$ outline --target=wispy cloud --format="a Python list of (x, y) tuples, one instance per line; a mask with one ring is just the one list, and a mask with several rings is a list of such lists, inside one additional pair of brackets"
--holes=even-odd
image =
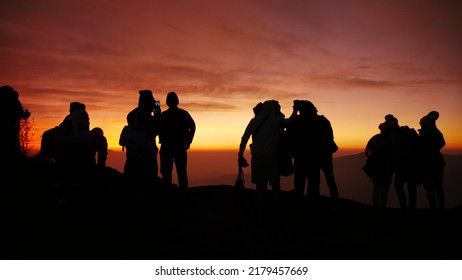
[[(26, 105), (30, 106), (38, 124), (41, 119), (60, 120), (68, 110), (69, 102), (76, 100), (84, 101), (95, 113), (95, 118), (120, 118), (124, 123), (124, 113), (136, 106), (139, 89), (148, 88), (153, 90), (156, 98), (164, 102), (167, 91), (177, 91), (184, 106), (196, 112), (248, 112), (257, 100), (276, 99), (288, 106), (296, 98), (309, 98), (323, 103), (328, 110), (352, 115), (347, 108), (355, 108), (354, 115), (369, 115), (364, 106), (338, 106), (352, 102), (368, 102), (367, 93), (383, 94), (402, 102), (418, 93), (430, 95), (431, 90), (442, 88), (455, 99), (460, 96), (462, 55), (461, 3), (454, 1), (421, 0), (417, 1), (317, 0), (304, 1), (260, 0), (206, 1), (169, 0), (149, 1), (97, 1), (22, 0), (0, 2), (0, 76), (4, 84), (10, 84), (19, 90)], [(446, 106), (449, 102), (441, 99), (438, 105)]]

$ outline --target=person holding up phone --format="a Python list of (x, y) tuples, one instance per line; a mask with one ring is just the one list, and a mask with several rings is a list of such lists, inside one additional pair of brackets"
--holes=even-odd
[[(124, 167), (124, 174), (127, 184), (125, 193), (127, 218), (131, 221), (131, 218), (135, 216), (132, 212), (135, 208), (137, 194), (140, 193), (144, 199), (143, 212), (146, 216), (147, 222), (151, 219), (150, 215), (156, 215), (157, 208), (158, 188), (158, 167), (157, 158), (158, 148), (156, 142), (156, 138), (159, 134), (160, 118), (161, 112), (160, 107), (160, 103), (154, 99), (153, 94), (151, 90), (139, 90), (138, 106), (128, 113), (127, 118), (127, 125), (133, 131), (143, 132), (143, 140), (141, 145), (126, 146), (126, 161)], [(139, 137), (134, 138), (139, 139)]]

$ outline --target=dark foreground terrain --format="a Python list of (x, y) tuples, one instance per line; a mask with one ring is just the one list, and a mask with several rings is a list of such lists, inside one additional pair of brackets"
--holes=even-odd
[(3, 188), (0, 196), (1, 259), (83, 259), (87, 260), (104, 259), (138, 260), (143, 259), (320, 259), (324, 260), (339, 259), (462, 259), (462, 231), (460, 226), (462, 219), (462, 208), (458, 207), (434, 213), (422, 208), (410, 213), (404, 213), (399, 209), (387, 209), (379, 211), (371, 206), (350, 200), (342, 199), (337, 207), (333, 208), (328, 197), (323, 197), (320, 208), (316, 211), (304, 206), (301, 210), (295, 208), (291, 192), (283, 192), (281, 211), (275, 212), (270, 209), (262, 215), (257, 215), (253, 204), (254, 191), (247, 188), (239, 197), (232, 186), (208, 186), (191, 188), (188, 197), (179, 196), (175, 189), (164, 190), (156, 216), (147, 221), (140, 218), (129, 224), (122, 214), (123, 188), (122, 174), (111, 168), (104, 168), (101, 177), (101, 186), (106, 197), (97, 208), (87, 213), (74, 213), (57, 202), (54, 180), (55, 172), (53, 163), (38, 159), (28, 158), (21, 161), (13, 184)]

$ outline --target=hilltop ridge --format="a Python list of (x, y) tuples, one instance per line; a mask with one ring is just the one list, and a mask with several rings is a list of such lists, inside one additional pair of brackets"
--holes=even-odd
[(322, 197), (320, 208), (315, 211), (306, 207), (301, 210), (294, 207), (291, 192), (283, 192), (281, 212), (268, 211), (264, 216), (258, 216), (253, 206), (254, 190), (245, 189), (239, 198), (231, 185), (213, 185), (191, 188), (187, 199), (180, 197), (174, 188), (163, 195), (158, 216), (149, 223), (142, 222), (131, 225), (124, 223), (120, 216), (121, 182), (121, 173), (108, 167), (103, 170), (104, 184), (108, 200), (103, 208), (87, 215), (75, 215), (62, 209), (54, 200), (52, 179), (53, 163), (28, 158), (23, 161), (19, 170), (29, 175), (19, 177), (12, 190), (2, 195), (2, 227), (6, 229), (1, 236), (7, 246), (1, 252), (1, 259), (461, 259), (462, 242), (460, 238), (462, 231), (459, 226), (462, 215), (462, 206), (435, 213), (422, 208), (410, 213), (404, 213), (399, 209), (378, 210), (369, 205), (348, 199), (341, 199), (339, 205), (333, 208), (328, 197)]

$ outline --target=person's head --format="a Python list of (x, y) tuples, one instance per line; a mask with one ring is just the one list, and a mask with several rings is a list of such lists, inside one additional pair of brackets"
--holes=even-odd
[(382, 130), (387, 130), (387, 131), (399, 129), (398, 119), (391, 114), (387, 114), (385, 117), (385, 122), (383, 123)]
[(153, 94), (151, 90), (145, 89), (147, 90), (139, 90), (139, 94), (138, 105), (139, 108), (145, 109), (150, 111), (154, 109), (155, 105), (155, 100), (153, 96)]
[(313, 103), (307, 100), (296, 100), (294, 103), (294, 105), (298, 111), (302, 114), (310, 115), (314, 115), (318, 112), (316, 107), (315, 107)]
[(420, 123), (421, 127), (435, 127), (436, 125), (436, 121), (439, 117), (439, 113), (436, 111), (431, 111), (425, 116), (421, 118)]
[(254, 115), (256, 116), (261, 113), (262, 109), (263, 103), (259, 102), (258, 105), (257, 103), (253, 109)]
[(73, 125), (77, 130), (78, 131), (88, 131), (89, 129), (90, 123), (89, 116), (86, 110), (82, 109), (80, 109), (73, 111), (70, 115), (70, 119)]
[(71, 102), (70, 105), (69, 110), (70, 114), (71, 114), (76, 111), (79, 110), (84, 110), (86, 109), (86, 105), (82, 103), (78, 102)]
[(166, 99), (166, 103), (169, 108), (176, 107), (177, 107), (179, 103), (179, 99), (176, 93), (172, 91), (168, 93)]
[(12, 87), (8, 85), (3, 85), (5, 86), (0, 87), (0, 94), (4, 94), (8, 96), (9, 98), (18, 99), (19, 97), (19, 95), (17, 91)]
[(104, 134), (103, 130), (99, 127), (96, 127), (92, 129), (91, 132), (97, 134), (101, 136), (104, 136)]
[(386, 131), (385, 126), (385, 124), (384, 123), (380, 123), (378, 127), (378, 128), (380, 131), (380, 133), (384, 133)]
[(266, 100), (268, 101), (264, 101), (262, 105), (262, 111), (261, 113), (272, 115), (277, 114), (278, 112), (278, 108), (280, 108), (278, 101), (274, 100)]

